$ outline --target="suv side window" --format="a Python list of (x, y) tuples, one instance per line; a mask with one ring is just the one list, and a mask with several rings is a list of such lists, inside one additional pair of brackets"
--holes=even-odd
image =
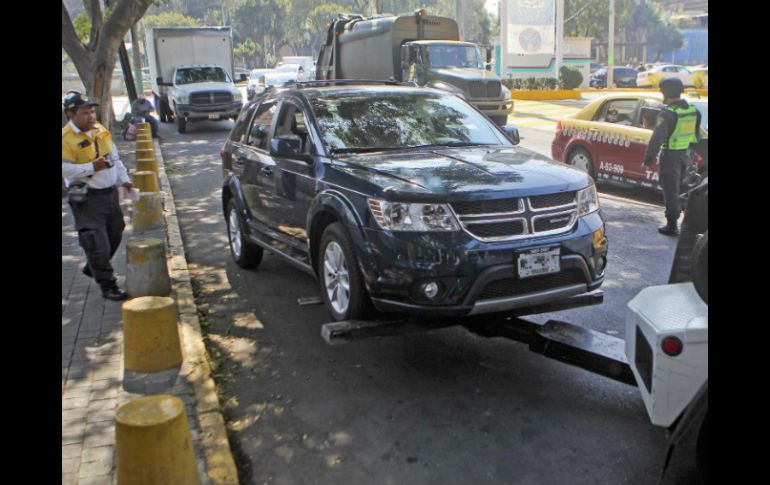
[(638, 100), (628, 99), (621, 99), (619, 100), (613, 100), (609, 101), (603, 106), (595, 120), (598, 121), (624, 125), (632, 125), (638, 104)]
[(282, 104), (281, 111), (275, 130), (275, 136), (294, 135), (299, 137), (302, 142), (302, 153), (311, 154), (311, 145), (304, 114), (301, 108), (292, 102), (287, 101)]
[(237, 143), (245, 143), (246, 139), (246, 132), (249, 125), (248, 121), (254, 113), (256, 105), (249, 108), (251, 109), (243, 110), (239, 115), (232, 132), (230, 136), (231, 141)]
[(270, 136), (270, 130), (273, 118), (276, 112), (276, 101), (273, 100), (264, 102), (260, 105), (253, 119), (248, 135), (246, 143), (251, 146), (267, 150)]

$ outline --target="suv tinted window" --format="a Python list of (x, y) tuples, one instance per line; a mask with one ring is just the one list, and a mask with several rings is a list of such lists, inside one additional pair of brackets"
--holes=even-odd
[(247, 143), (248, 145), (267, 150), (269, 140), (270, 130), (273, 118), (276, 112), (276, 101), (273, 100), (262, 103), (259, 107), (256, 113), (248, 134)]
[(245, 143), (246, 139), (246, 130), (249, 125), (248, 121), (253, 114), (255, 106), (252, 106), (251, 108), (243, 110), (240, 114), (231, 133), (230, 137), (231, 141), (238, 143)]

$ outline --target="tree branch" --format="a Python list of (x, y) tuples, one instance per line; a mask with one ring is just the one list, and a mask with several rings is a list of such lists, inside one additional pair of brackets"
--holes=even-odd
[(89, 39), (88, 49), (92, 51), (97, 44), (103, 21), (103, 17), (99, 0), (83, 0), (85, 10), (91, 22), (91, 29)]
[(81, 78), (84, 79), (84, 73), (86, 66), (90, 66), (92, 62), (92, 56), (80, 41), (75, 30), (70, 16), (63, 1), (62, 2), (62, 47), (72, 60)]

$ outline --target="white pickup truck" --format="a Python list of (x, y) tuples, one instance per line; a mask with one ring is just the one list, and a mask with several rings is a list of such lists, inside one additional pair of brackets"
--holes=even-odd
[(242, 94), (233, 81), (232, 34), (230, 27), (193, 27), (189, 28), (158, 28), (149, 30), (147, 34), (148, 56), (152, 86), (158, 113), (162, 122), (176, 122), (179, 133), (186, 133), (188, 121), (197, 120), (209, 120), (236, 119), (243, 105)]

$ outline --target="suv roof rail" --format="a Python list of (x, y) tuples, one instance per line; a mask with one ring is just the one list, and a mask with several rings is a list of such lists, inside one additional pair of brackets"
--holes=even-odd
[(284, 83), (282, 87), (290, 87), (298, 89), (316, 87), (320, 87), (334, 85), (372, 84), (404, 86), (414, 86), (414, 84), (410, 82), (403, 82), (392, 80), (381, 80), (359, 79), (346, 79), (342, 80), (320, 80), (296, 82), (290, 82)]

